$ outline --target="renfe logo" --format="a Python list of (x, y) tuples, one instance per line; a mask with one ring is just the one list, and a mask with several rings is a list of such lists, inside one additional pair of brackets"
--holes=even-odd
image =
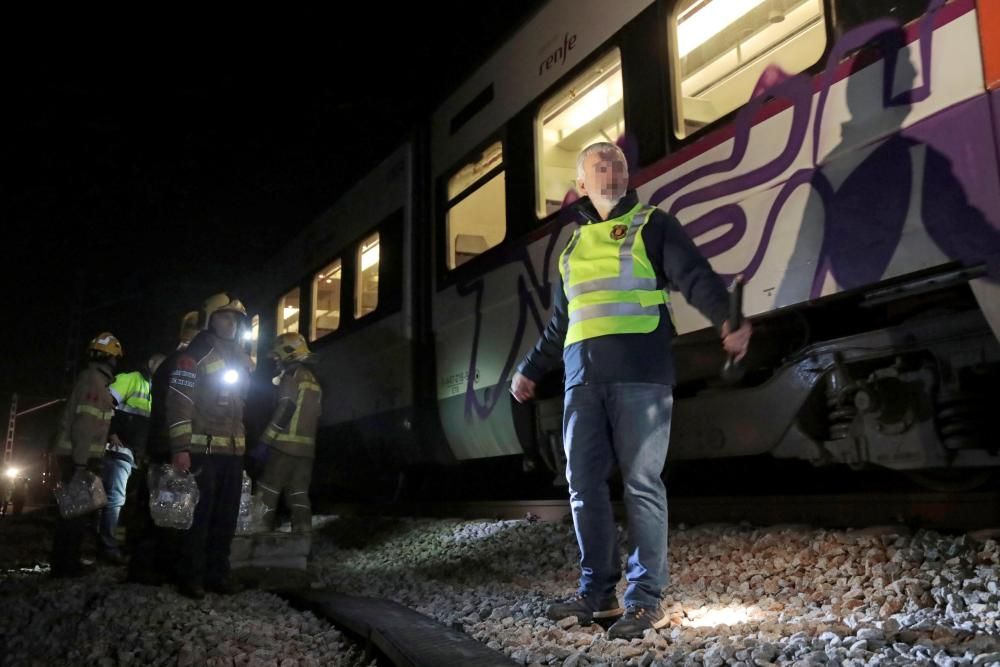
[(538, 75), (541, 76), (543, 72), (548, 70), (553, 66), (558, 64), (565, 63), (569, 50), (573, 49), (577, 38), (576, 34), (571, 36), (567, 34), (564, 35), (564, 41), (562, 45), (558, 47), (542, 61), (540, 61)]

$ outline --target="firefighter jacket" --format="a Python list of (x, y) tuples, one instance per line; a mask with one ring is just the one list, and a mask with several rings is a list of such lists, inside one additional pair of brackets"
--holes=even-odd
[(252, 362), (237, 341), (224, 340), (205, 330), (196, 337), (188, 348), (179, 354), (170, 371), (165, 402), (165, 421), (171, 454), (187, 451), (192, 453), (242, 455), (245, 450), (245, 435), (243, 419), (244, 404), (249, 384)]
[(85, 465), (89, 459), (99, 459), (103, 457), (108, 436), (110, 422), (114, 412), (114, 400), (108, 388), (114, 377), (111, 367), (104, 363), (92, 362), (79, 375), (63, 412), (56, 435), (54, 453), (59, 456), (71, 456), (76, 465)]
[(262, 442), (283, 453), (292, 456), (310, 458), (315, 457), (315, 438), (321, 411), (322, 391), (314, 374), (309, 368), (300, 363), (294, 363), (282, 375), (278, 390), (278, 404), (270, 422), (261, 438)]

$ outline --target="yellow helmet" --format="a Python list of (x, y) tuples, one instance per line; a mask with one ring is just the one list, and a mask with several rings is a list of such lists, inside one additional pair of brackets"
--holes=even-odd
[(89, 342), (87, 349), (90, 351), (101, 353), (110, 357), (119, 358), (123, 357), (123, 351), (121, 343), (114, 335), (109, 332), (102, 332)]
[(184, 316), (182, 320), (179, 336), (179, 342), (184, 345), (189, 344), (197, 335), (201, 331), (198, 322), (199, 315), (198, 311), (191, 311)]
[(275, 340), (273, 345), (271, 354), (281, 362), (298, 361), (304, 360), (310, 355), (310, 351), (304, 337), (298, 333), (285, 333), (278, 336)]
[(204, 317), (203, 326), (207, 328), (209, 322), (212, 314), (219, 312), (232, 312), (244, 318), (248, 315), (246, 309), (240, 300), (232, 297), (228, 294), (224, 292), (213, 295), (206, 300), (203, 305)]

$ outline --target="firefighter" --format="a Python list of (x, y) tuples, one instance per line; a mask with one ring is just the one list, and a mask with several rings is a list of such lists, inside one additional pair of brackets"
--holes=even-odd
[[(114, 378), (114, 369), (123, 354), (119, 339), (105, 331), (91, 340), (88, 346), (88, 365), (79, 375), (64, 410), (57, 432), (53, 452), (57, 457), (60, 479), (64, 485), (88, 469), (99, 476), (109, 432), (109, 426), (113, 415), (114, 401), (108, 387)], [(81, 559), (82, 542), (87, 525), (94, 516), (85, 515), (69, 519), (58, 517), (56, 521), (51, 562), (51, 574), (55, 577), (76, 577), (85, 573), (85, 567)]]
[(311, 511), (309, 495), (315, 449), (315, 439), (321, 407), (322, 390), (312, 370), (307, 366), (310, 352), (304, 337), (297, 333), (285, 333), (276, 338), (271, 355), (278, 360), (280, 372), (275, 381), (278, 385), (278, 404), (269, 423), (253, 453), (255, 459), (266, 459), (263, 475), (258, 482), (258, 496), (265, 509), (264, 525), (272, 524), (280, 496), (284, 494), (286, 503), (291, 512), (293, 531), (307, 532), (311, 531)]
[(191, 528), (179, 534), (177, 574), (180, 594), (196, 599), (203, 597), (206, 590), (223, 594), (239, 593), (240, 587), (229, 575), (230, 548), (238, 517), (245, 448), (243, 408), (253, 364), (238, 341), (239, 328), (247, 314), (241, 301), (220, 293), (210, 298), (204, 305), (208, 329), (201, 332), (177, 358), (169, 374), (165, 410), (165, 420), (172, 463), (177, 470), (195, 473), (200, 495)]
[(101, 511), (99, 531), (100, 539), (99, 556), (104, 560), (117, 564), (124, 564), (126, 560), (115, 535), (121, 510), (126, 503), (126, 494), (131, 498), (135, 496), (135, 482), (131, 483), (133, 469), (139, 469), (145, 457), (151, 402), (150, 379), (165, 357), (158, 353), (151, 356), (141, 370), (118, 374), (109, 388), (117, 404), (111, 424), (109, 440), (104, 459), (102, 479), (108, 496), (107, 506)]
[(150, 388), (151, 392), (151, 408), (145, 453), (139, 453), (139, 464), (143, 471), (138, 475), (136, 496), (138, 501), (129, 516), (126, 535), (129, 554), (128, 578), (130, 582), (152, 585), (160, 585), (172, 579), (176, 566), (176, 529), (158, 527), (153, 523), (149, 506), (148, 468), (169, 464), (171, 459), (165, 412), (170, 373), (175, 367), (178, 359), (200, 330), (196, 318), (192, 321), (187, 319), (182, 324), (178, 345), (175, 351), (166, 357), (152, 373)]

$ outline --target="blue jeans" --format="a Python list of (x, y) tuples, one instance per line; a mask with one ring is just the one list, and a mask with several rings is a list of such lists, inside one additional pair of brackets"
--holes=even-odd
[(575, 386), (566, 391), (563, 425), (571, 506), (581, 558), (580, 592), (589, 598), (596, 599), (612, 594), (621, 576), (621, 562), (608, 482), (615, 461), (620, 469), (624, 486), (624, 498), (629, 524), (629, 537), (626, 577), (628, 584), (624, 597), (625, 606), (656, 607), (667, 583), (667, 515), (666, 492), (661, 476), (667, 455), (673, 400), (671, 386), (645, 383), (608, 383)]
[(119, 519), (121, 508), (125, 505), (127, 481), (132, 471), (132, 464), (124, 460), (106, 455), (103, 461), (103, 468), (102, 479), (107, 497), (107, 505), (101, 510), (99, 527), (100, 543), (101, 548), (110, 553), (119, 550), (119, 543), (115, 535)]

